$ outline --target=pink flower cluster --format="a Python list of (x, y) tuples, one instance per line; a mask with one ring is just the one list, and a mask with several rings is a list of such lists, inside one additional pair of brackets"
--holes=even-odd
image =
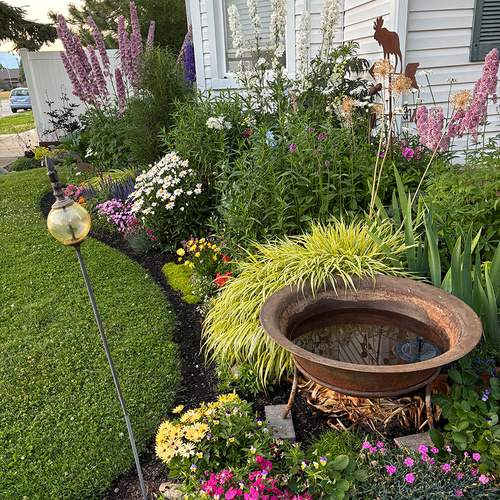
[[(121, 72), (118, 67), (112, 75), (110, 68), (110, 63), (103, 39), (93, 19), (90, 15), (87, 20), (92, 30), (100, 61), (93, 46), (89, 45), (86, 52), (77, 36), (72, 36), (62, 15), (57, 16), (58, 22), (57, 33), (63, 44), (66, 52), (61, 52), (61, 57), (73, 87), (73, 94), (84, 102), (98, 107), (103, 104), (107, 105), (108, 89), (108, 80), (115, 77), (119, 115), (123, 114), (126, 106), (126, 86), (124, 76), (131, 85), (135, 94), (138, 90), (140, 60), (143, 49), (142, 39), (135, 4), (130, 2), (130, 12), (132, 31), (129, 37), (125, 28), (125, 20), (122, 15), (118, 19), (119, 52), (121, 63)], [(148, 45), (152, 45), (154, 33), (154, 22), (152, 22), (148, 35)]]
[(236, 498), (241, 498), (244, 500), (312, 500), (311, 495), (296, 495), (287, 490), (280, 490), (277, 486), (277, 481), (268, 475), (272, 468), (272, 464), (263, 457), (257, 455), (256, 460), (261, 469), (249, 474), (248, 485), (244, 481), (236, 482), (234, 473), (226, 469), (215, 474), (211, 474), (209, 479), (202, 484), (200, 493), (208, 497), (230, 500)]
[(493, 49), (486, 56), (481, 76), (476, 83), (473, 91), (472, 102), (466, 109), (459, 108), (454, 110), (446, 129), (443, 131), (444, 120), (442, 109), (438, 107), (434, 107), (429, 110), (424, 106), (419, 107), (416, 112), (417, 132), (420, 136), (420, 142), (433, 151), (438, 148), (444, 151), (448, 148), (450, 139), (456, 137), (461, 138), (465, 133), (469, 133), (477, 140), (478, 127), (486, 123), (488, 101), (491, 94), (493, 103), (497, 103), (496, 89), (498, 84), (499, 54), (497, 49)]
[(97, 207), (99, 218), (106, 217), (107, 222), (112, 222), (117, 225), (120, 232), (124, 233), (137, 226), (137, 222), (134, 217), (134, 213), (131, 213), (132, 204), (116, 199), (112, 199), (96, 206)]

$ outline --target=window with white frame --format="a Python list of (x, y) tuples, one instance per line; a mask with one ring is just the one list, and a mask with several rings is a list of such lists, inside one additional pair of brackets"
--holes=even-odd
[[(224, 27), (225, 59), (225, 65), (226, 73), (231, 73), (237, 71), (240, 58), (244, 62), (247, 69), (253, 65), (256, 61), (256, 54), (255, 50), (257, 42), (257, 38), (247, 4), (247, 0), (222, 0), (223, 5)], [(274, 40), (271, 40), (270, 23), (273, 10), (271, 4), (270, 0), (255, 0), (258, 15), (260, 19), (261, 29), (258, 42), (260, 51), (260, 56), (269, 59), (275, 49), (275, 45)], [(238, 9), (244, 40), (243, 57), (237, 57), (237, 50), (233, 43), (233, 39), (228, 17), (228, 7), (234, 4)], [(285, 55), (283, 58), (283, 65), (285, 65)]]

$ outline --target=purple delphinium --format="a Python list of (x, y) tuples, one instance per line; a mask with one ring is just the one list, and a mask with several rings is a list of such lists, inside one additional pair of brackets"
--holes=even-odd
[(195, 60), (194, 47), (192, 43), (188, 43), (186, 46), (185, 61), (185, 74), (184, 78), (187, 84), (191, 87), (195, 84), (196, 79)]
[(132, 33), (135, 37), (134, 43), (134, 47), (132, 48), (132, 52), (134, 55), (134, 57), (139, 57), (143, 51), (143, 47), (142, 40), (138, 18), (137, 13), (134, 2), (130, 2), (130, 15), (131, 19)]

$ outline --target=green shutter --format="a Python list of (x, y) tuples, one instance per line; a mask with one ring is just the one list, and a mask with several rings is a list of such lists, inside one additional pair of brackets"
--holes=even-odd
[(484, 60), (486, 55), (495, 47), (500, 51), (500, 0), (476, 0), (475, 5), (472, 30), (472, 34), (470, 56), (470, 61), (480, 61)]

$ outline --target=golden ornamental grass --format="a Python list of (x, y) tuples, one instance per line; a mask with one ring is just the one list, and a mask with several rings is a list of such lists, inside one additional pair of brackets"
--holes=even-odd
[(289, 353), (269, 338), (260, 325), (259, 314), (264, 301), (273, 293), (285, 286), (295, 284), (302, 286), (309, 281), (314, 291), (330, 283), (335, 287), (335, 277), (340, 277), (347, 287), (354, 287), (353, 277), (369, 277), (375, 279), (380, 274), (406, 276), (404, 269), (394, 262), (399, 262), (405, 251), (404, 236), (400, 233), (394, 234), (389, 223), (375, 225), (357, 221), (347, 224), (342, 221), (327, 225), (315, 225), (311, 233), (282, 239), (275, 242), (256, 245), (256, 253), (248, 256), (247, 260), (239, 263), (241, 273), (228, 283), (204, 322), (203, 341), (207, 355), (229, 366), (244, 363), (252, 364), (263, 385), (290, 373), (292, 366)]

